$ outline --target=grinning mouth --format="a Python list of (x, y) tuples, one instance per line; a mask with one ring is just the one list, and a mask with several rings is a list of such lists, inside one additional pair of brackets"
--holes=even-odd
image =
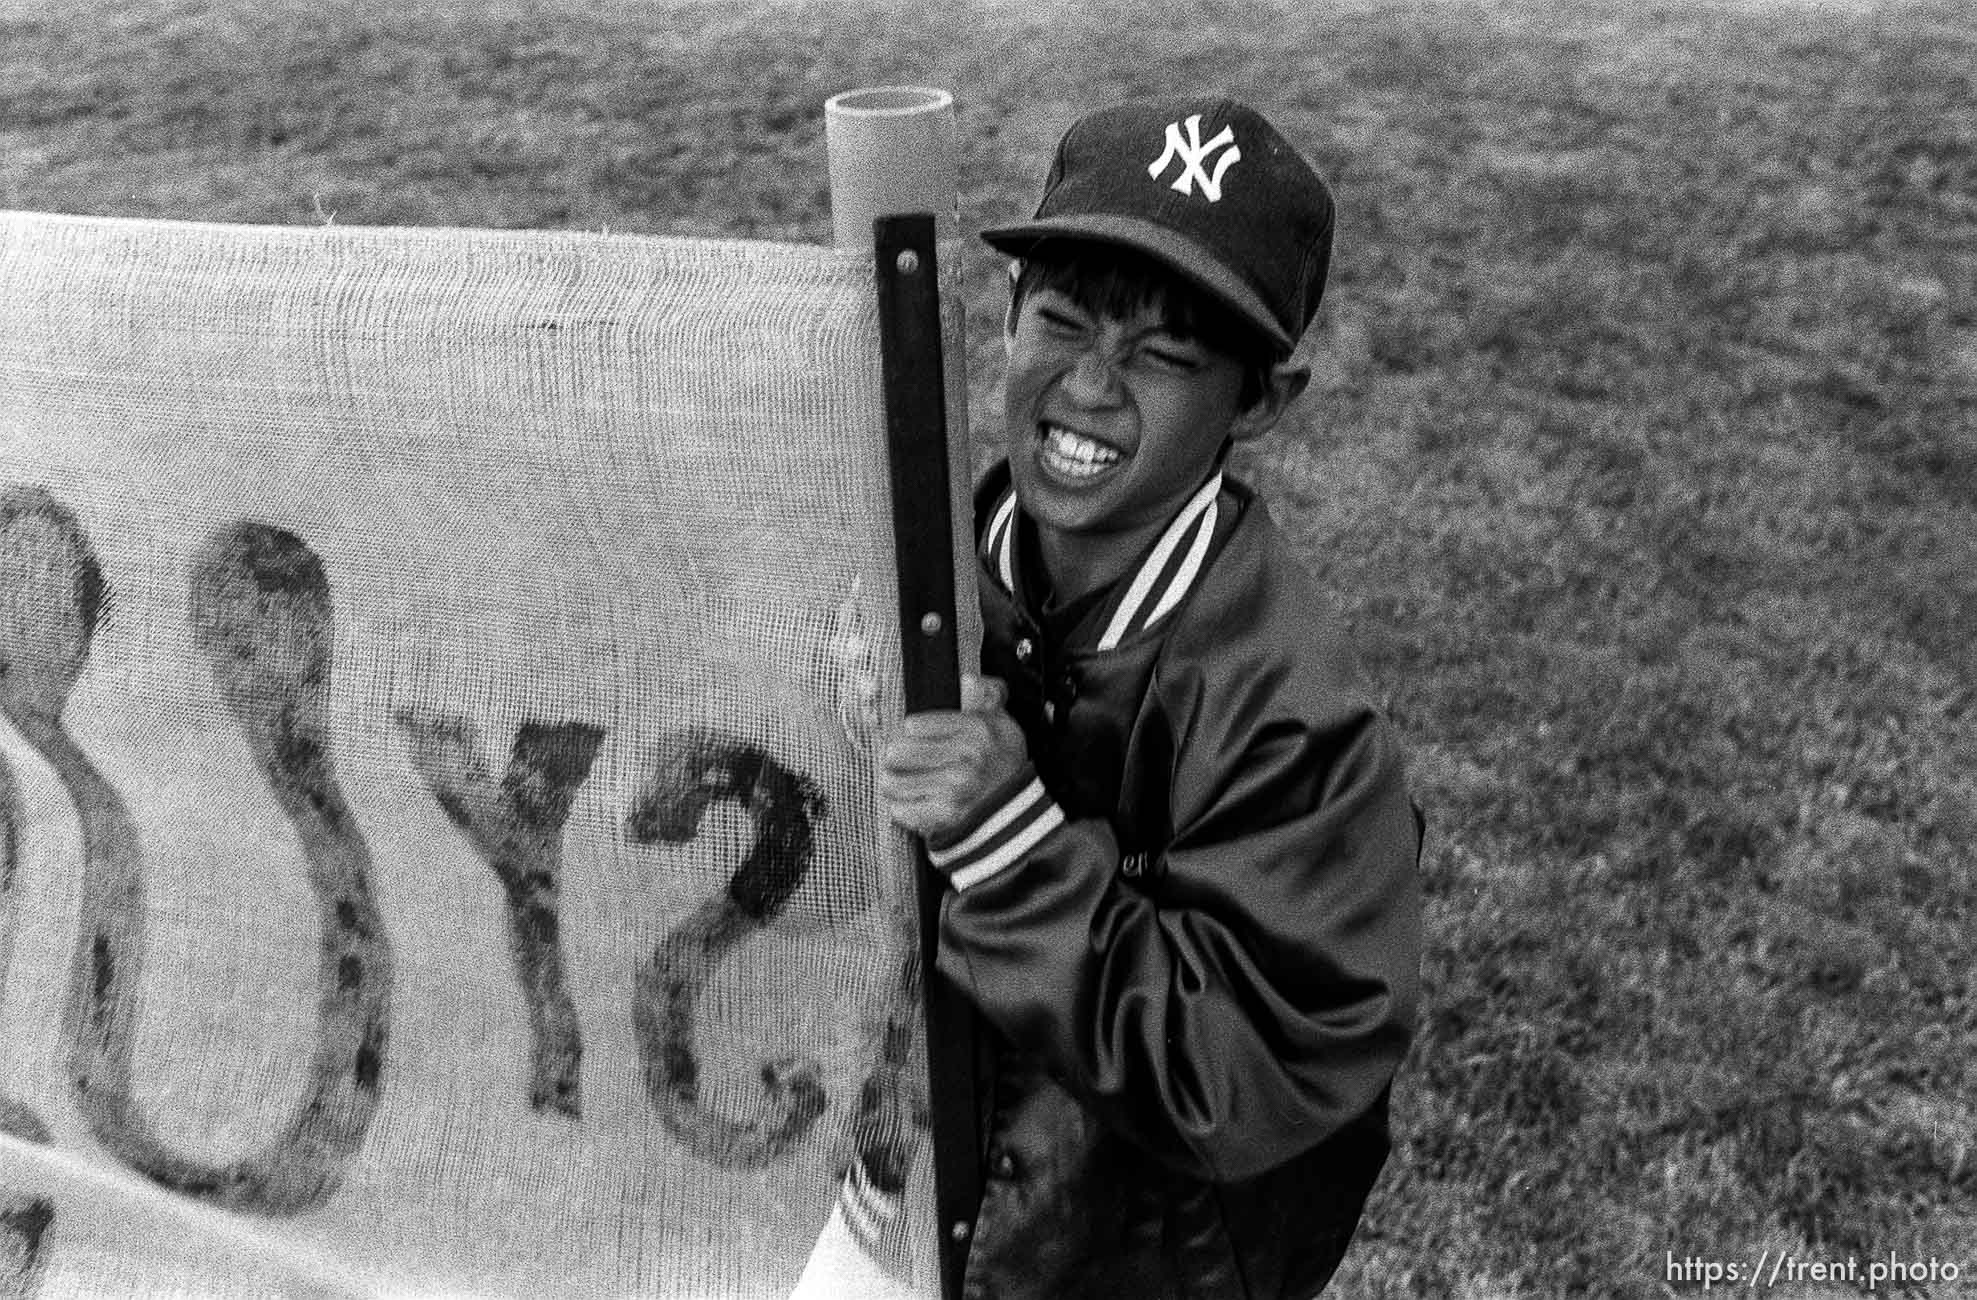
[(1120, 451), (1096, 440), (1054, 423), (1044, 422), (1039, 426), (1042, 437), (1042, 458), (1047, 467), (1066, 478), (1087, 478), (1096, 476), (1125, 458)]

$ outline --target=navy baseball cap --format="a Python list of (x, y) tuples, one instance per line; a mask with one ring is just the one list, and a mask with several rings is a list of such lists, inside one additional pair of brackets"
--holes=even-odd
[(1135, 101), (1093, 112), (1074, 123), (1060, 142), (1034, 219), (982, 231), (984, 241), (1014, 258), (1028, 257), (1044, 241), (1067, 239), (1124, 245), (1152, 257), (1235, 311), (1288, 354), (1307, 328), (1323, 295), (1331, 253), (1335, 209), (1331, 193), (1318, 173), (1260, 113), (1231, 97), (1197, 97)]

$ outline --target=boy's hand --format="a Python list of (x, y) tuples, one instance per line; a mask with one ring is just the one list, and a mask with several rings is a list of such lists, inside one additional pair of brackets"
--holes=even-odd
[(1000, 679), (963, 675), (960, 711), (931, 711), (912, 714), (888, 730), (882, 754), (877, 794), (881, 811), (901, 826), (932, 839), (969, 827), (988, 811), (983, 802), (1022, 770), (1029, 760), (1022, 730), (1004, 709), (1008, 689)]

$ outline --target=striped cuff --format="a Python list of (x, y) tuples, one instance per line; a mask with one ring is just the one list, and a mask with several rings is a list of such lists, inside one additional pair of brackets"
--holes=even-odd
[(963, 891), (990, 878), (1013, 865), (1065, 820), (1062, 810), (1049, 795), (1039, 778), (1033, 777), (964, 838), (948, 846), (929, 845), (929, 858), (935, 867), (947, 874), (957, 891)]

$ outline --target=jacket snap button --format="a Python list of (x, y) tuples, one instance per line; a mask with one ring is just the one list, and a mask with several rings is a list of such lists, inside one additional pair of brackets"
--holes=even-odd
[(1019, 663), (1028, 664), (1035, 658), (1035, 645), (1031, 638), (1025, 637), (1018, 640), (1015, 646), (1015, 653)]

